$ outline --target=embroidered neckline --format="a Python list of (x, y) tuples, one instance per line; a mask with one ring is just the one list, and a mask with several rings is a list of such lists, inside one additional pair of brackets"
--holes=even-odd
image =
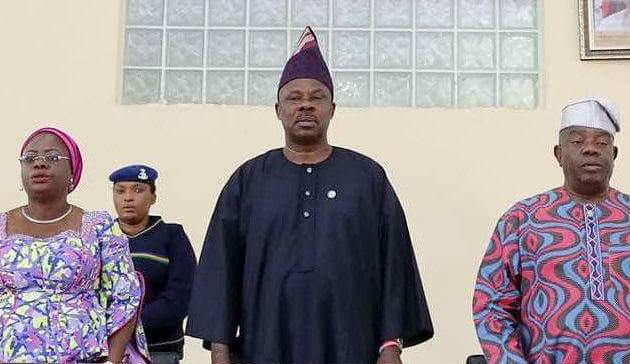
[(604, 299), (604, 286), (603, 279), (605, 274), (602, 261), (602, 251), (599, 228), (599, 218), (596, 205), (593, 203), (583, 204), (584, 221), (585, 227), (585, 244), (587, 259), (589, 266), (589, 282), (591, 297), (595, 300), (600, 300)]

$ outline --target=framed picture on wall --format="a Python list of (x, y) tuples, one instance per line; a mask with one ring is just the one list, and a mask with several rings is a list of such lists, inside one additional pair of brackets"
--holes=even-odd
[(578, 0), (579, 14), (581, 60), (599, 59), (630, 59), (630, 0)]

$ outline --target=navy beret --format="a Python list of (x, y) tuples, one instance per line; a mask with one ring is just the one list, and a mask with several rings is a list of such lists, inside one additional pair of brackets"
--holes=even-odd
[(120, 182), (137, 182), (150, 183), (155, 181), (158, 176), (158, 172), (153, 168), (146, 165), (130, 165), (119, 169), (110, 174), (109, 179), (110, 181), (115, 183)]

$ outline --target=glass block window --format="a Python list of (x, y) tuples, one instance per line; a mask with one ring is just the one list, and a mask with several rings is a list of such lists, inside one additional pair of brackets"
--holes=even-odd
[(540, 61), (539, 6), (538, 0), (126, 0), (126, 11), (122, 101), (126, 104), (161, 103), (195, 103), (269, 105), (275, 103), (277, 86), (284, 63), (290, 56), (305, 25), (313, 26), (334, 79), (336, 102), (342, 106), (360, 107), (379, 106), (415, 107), (504, 107), (532, 109), (538, 105)]

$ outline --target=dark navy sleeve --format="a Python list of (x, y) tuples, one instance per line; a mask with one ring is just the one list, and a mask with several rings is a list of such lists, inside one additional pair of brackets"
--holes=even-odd
[(403, 339), (404, 346), (411, 346), (430, 339), (433, 335), (433, 328), (426, 301), (403, 209), (389, 181), (384, 176), (380, 229), (381, 247), (384, 261), (382, 309), (381, 342), (398, 338)]
[(196, 260), (192, 246), (181, 225), (169, 225), (170, 238), (169, 245), (169, 262), (167, 280), (162, 291), (150, 302), (145, 305), (142, 315), (143, 325), (150, 330), (158, 330), (164, 328), (172, 327), (174, 322), (181, 322), (187, 315), (195, 268), (196, 264)]
[(231, 344), (236, 335), (240, 310), (240, 293), (244, 249), (243, 242), (239, 232), (239, 220), (241, 201), (241, 168), (232, 176), (222, 191), (220, 195), (211, 218), (203, 246), (199, 264), (196, 272), (186, 332), (190, 336), (197, 337), (212, 342)]

